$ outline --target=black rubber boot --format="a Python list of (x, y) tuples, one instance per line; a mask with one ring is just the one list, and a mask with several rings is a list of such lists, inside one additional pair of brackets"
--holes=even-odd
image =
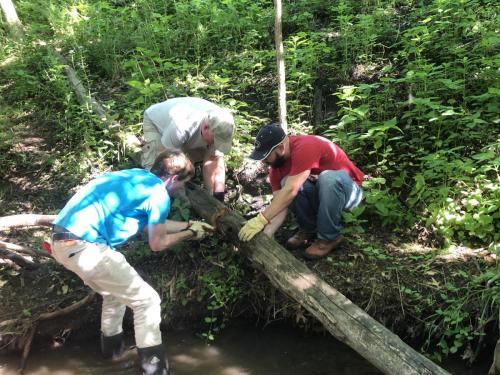
[(169, 369), (168, 360), (166, 359), (165, 350), (162, 344), (150, 347), (142, 348), (137, 348), (140, 360), (141, 367), (144, 375), (170, 375)]
[(111, 358), (116, 359), (122, 355), (126, 349), (125, 345), (123, 332), (113, 336), (105, 336), (101, 334), (101, 351), (103, 358), (107, 359)]

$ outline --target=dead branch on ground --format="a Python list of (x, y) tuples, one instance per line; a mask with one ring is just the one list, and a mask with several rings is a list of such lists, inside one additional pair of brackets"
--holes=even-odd
[(15, 215), (0, 217), (0, 230), (10, 229), (15, 228), (21, 227), (44, 226), (50, 226), (57, 215), (30, 214), (19, 214)]

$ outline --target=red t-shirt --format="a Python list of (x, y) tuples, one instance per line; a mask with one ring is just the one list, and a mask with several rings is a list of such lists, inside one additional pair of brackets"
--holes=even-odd
[(365, 174), (355, 166), (349, 159), (343, 150), (337, 145), (323, 137), (313, 135), (293, 136), (289, 136), (290, 146), (290, 158), (286, 160), (284, 165), (279, 168), (269, 168), (269, 175), (271, 186), (273, 191), (280, 190), (281, 186), (280, 182), (286, 176), (294, 176), (306, 170), (310, 170), (312, 175), (317, 175), (326, 170), (345, 170), (355, 183), (361, 186)]

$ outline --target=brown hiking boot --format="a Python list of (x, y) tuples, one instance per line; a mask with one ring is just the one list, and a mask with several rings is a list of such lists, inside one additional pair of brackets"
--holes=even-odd
[(316, 234), (313, 232), (306, 232), (301, 229), (299, 229), (294, 235), (287, 240), (286, 247), (292, 250), (294, 250), (301, 247), (306, 245), (307, 244), (314, 238)]
[(322, 258), (326, 256), (344, 240), (344, 235), (340, 235), (334, 240), (326, 240), (318, 239), (310, 246), (306, 249), (304, 253), (304, 257), (310, 259), (317, 259)]

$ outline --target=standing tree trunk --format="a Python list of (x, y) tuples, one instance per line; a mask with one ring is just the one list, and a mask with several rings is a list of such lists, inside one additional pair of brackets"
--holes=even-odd
[(287, 123), (286, 94), (285, 71), (284, 50), (282, 36), (282, 7), (281, 0), (274, 0), (275, 8), (275, 33), (276, 55), (278, 78), (278, 97), (279, 119), (280, 124), (284, 131), (287, 132)]
[(14, 5), (12, 0), (0, 0), (0, 6), (2, 10), (7, 24), (10, 32), (13, 38), (17, 41), (21, 41), (23, 37), (23, 29), (22, 24), (19, 19)]

